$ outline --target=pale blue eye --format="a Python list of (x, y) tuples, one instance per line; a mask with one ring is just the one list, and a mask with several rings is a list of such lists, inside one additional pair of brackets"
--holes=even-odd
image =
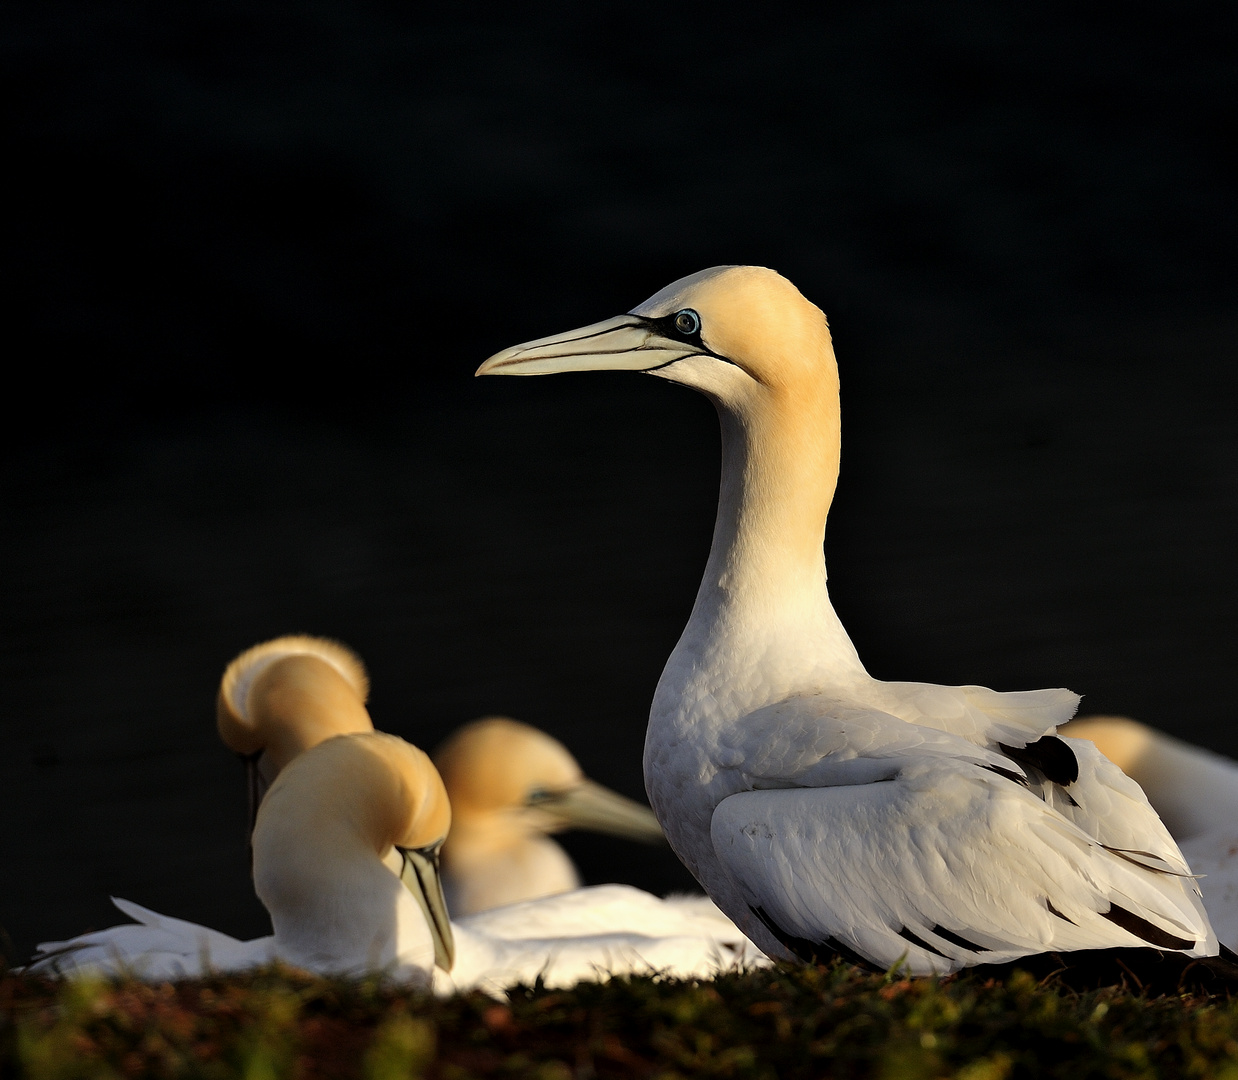
[(700, 329), (702, 323), (699, 316), (693, 309), (683, 309), (674, 316), (674, 324), (677, 331), (687, 336), (697, 333)]

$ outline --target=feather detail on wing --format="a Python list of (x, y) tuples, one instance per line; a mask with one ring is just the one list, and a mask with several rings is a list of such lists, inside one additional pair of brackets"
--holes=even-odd
[(1192, 871), (1176, 843), (1138, 784), (1104, 756), (1089, 740), (1059, 737), (1073, 752), (1079, 766), (1079, 779), (1066, 789), (1050, 782), (1034, 787), (1046, 803), (1104, 846), (1153, 870), (1186, 877), (1192, 876)]
[(122, 912), (137, 921), (86, 934), (66, 941), (41, 943), (27, 970), (44, 974), (66, 974), (88, 971), (104, 974), (135, 974), (144, 979), (155, 981), (172, 978), (196, 977), (211, 971), (233, 971), (268, 963), (274, 958), (272, 937), (243, 942), (210, 928), (157, 913), (129, 901), (113, 897), (113, 904)]
[(963, 761), (999, 771), (1020, 783), (1028, 778), (1019, 764), (998, 750), (984, 747), (948, 732), (908, 722), (888, 713), (816, 695), (791, 698), (756, 710), (748, 715), (743, 726), (723, 736), (719, 758), (724, 765), (730, 760), (742, 763), (742, 774), (754, 788), (817, 786), (866, 783), (892, 778), (911, 761), (934, 758)]
[(751, 912), (745, 928), (752, 934), (758, 921), (790, 952), (802, 955), (805, 947), (852, 954), (882, 969), (903, 961), (914, 974), (945, 973), (969, 964), (1007, 961), (1038, 952), (1153, 945), (1201, 955), (1216, 951), (1216, 941), (1191, 880), (1146, 868), (1098, 843), (1021, 785), (969, 762), (928, 758), (905, 767), (887, 783), (743, 792), (723, 800), (715, 810), (711, 829), (713, 848)]
[(1064, 688), (1006, 692), (996, 691), (980, 686), (947, 686), (909, 682), (875, 683), (877, 690), (875, 704), (909, 722), (949, 732), (981, 745), (1003, 744), (1022, 747), (1054, 732), (1057, 725), (1066, 723), (1078, 709), (1080, 696)]

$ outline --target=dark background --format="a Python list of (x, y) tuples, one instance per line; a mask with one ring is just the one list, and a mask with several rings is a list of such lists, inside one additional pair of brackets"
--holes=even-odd
[[(595, 778), (637, 796), (644, 717), (661, 666), (686, 618), (708, 547), (717, 480), (717, 426), (705, 400), (655, 380), (621, 375), (472, 381), (478, 362), (506, 345), (623, 312), (677, 276), (720, 262), (775, 266), (830, 314), (844, 382), (844, 471), (827, 541), (834, 601), (874, 675), (1016, 688), (1065, 685), (1085, 694), (1084, 711), (1122, 711), (1238, 755), (1233, 703), (1238, 289), (1238, 46), (1233, 5), (953, 3), (447, 5), (202, 0), (194, 5), (43, 0), (5, 4), (0, 39), (5, 131), (3, 519), (0, 529), (0, 917), (18, 959), (37, 941), (117, 922), (108, 893), (247, 936), (265, 929), (247, 878), (242, 775), (212, 732), (215, 680), (234, 653), (272, 634), (307, 630), (351, 643), (371, 665), (376, 723), (426, 746), (481, 712), (508, 712), (561, 736)], [(584, 838), (570, 841), (588, 880), (626, 879), (661, 891), (689, 883), (669, 853)]]

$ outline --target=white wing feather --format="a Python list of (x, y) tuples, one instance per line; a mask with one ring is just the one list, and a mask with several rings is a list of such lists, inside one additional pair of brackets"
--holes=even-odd
[(626, 885), (605, 885), (518, 903), (456, 920), (456, 962), (449, 978), (436, 972), (437, 992), (478, 988), (495, 993), (518, 983), (531, 984), (540, 978), (550, 988), (564, 988), (583, 980), (595, 981), (619, 975), (654, 974), (676, 978), (712, 978), (725, 971), (768, 964), (768, 960), (707, 897), (661, 899)]
[[(1149, 944), (1103, 916), (1116, 904), (1165, 932), (1194, 943), (1192, 955), (1215, 953), (1217, 947), (1192, 880), (1150, 871), (1112, 853), (1020, 785), (966, 762), (935, 756), (908, 764), (889, 782), (739, 793), (722, 801), (715, 810), (711, 831), (714, 849), (745, 902), (787, 936), (822, 944), (836, 938), (881, 968), (904, 959), (913, 973), (947, 972), (968, 964), (1005, 961), (1036, 952)], [(966, 948), (935, 932), (940, 927), (980, 948)], [(922, 948), (899, 931), (906, 931), (933, 949)]]
[(134, 924), (124, 924), (64, 941), (41, 943), (26, 970), (33, 973), (60, 975), (91, 973), (107, 975), (134, 975), (150, 981), (198, 977), (207, 973), (237, 971), (270, 963), (274, 958), (274, 937), (267, 937), (244, 942), (204, 926), (160, 914), (115, 896), (111, 901), (123, 913), (136, 920)]

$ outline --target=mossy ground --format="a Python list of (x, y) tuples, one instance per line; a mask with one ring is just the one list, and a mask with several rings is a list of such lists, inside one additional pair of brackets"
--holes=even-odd
[(857, 1077), (983, 1080), (1024, 1077), (1201, 1077), (1238, 1080), (1238, 1001), (1184, 997), (1147, 998), (1117, 988), (1078, 994), (1019, 971), (1002, 984), (967, 976), (939, 982), (867, 975), (841, 966), (738, 973), (704, 985), (633, 978), (559, 992), (536, 988), (514, 992), (506, 1005), (476, 993), (441, 1002), (373, 981), (330, 981), (286, 970), (151, 986), (133, 980), (56, 982), (15, 975), (0, 977), (0, 1076), (55, 1079), (132, 1077), (357, 1078), (578, 1077)]

